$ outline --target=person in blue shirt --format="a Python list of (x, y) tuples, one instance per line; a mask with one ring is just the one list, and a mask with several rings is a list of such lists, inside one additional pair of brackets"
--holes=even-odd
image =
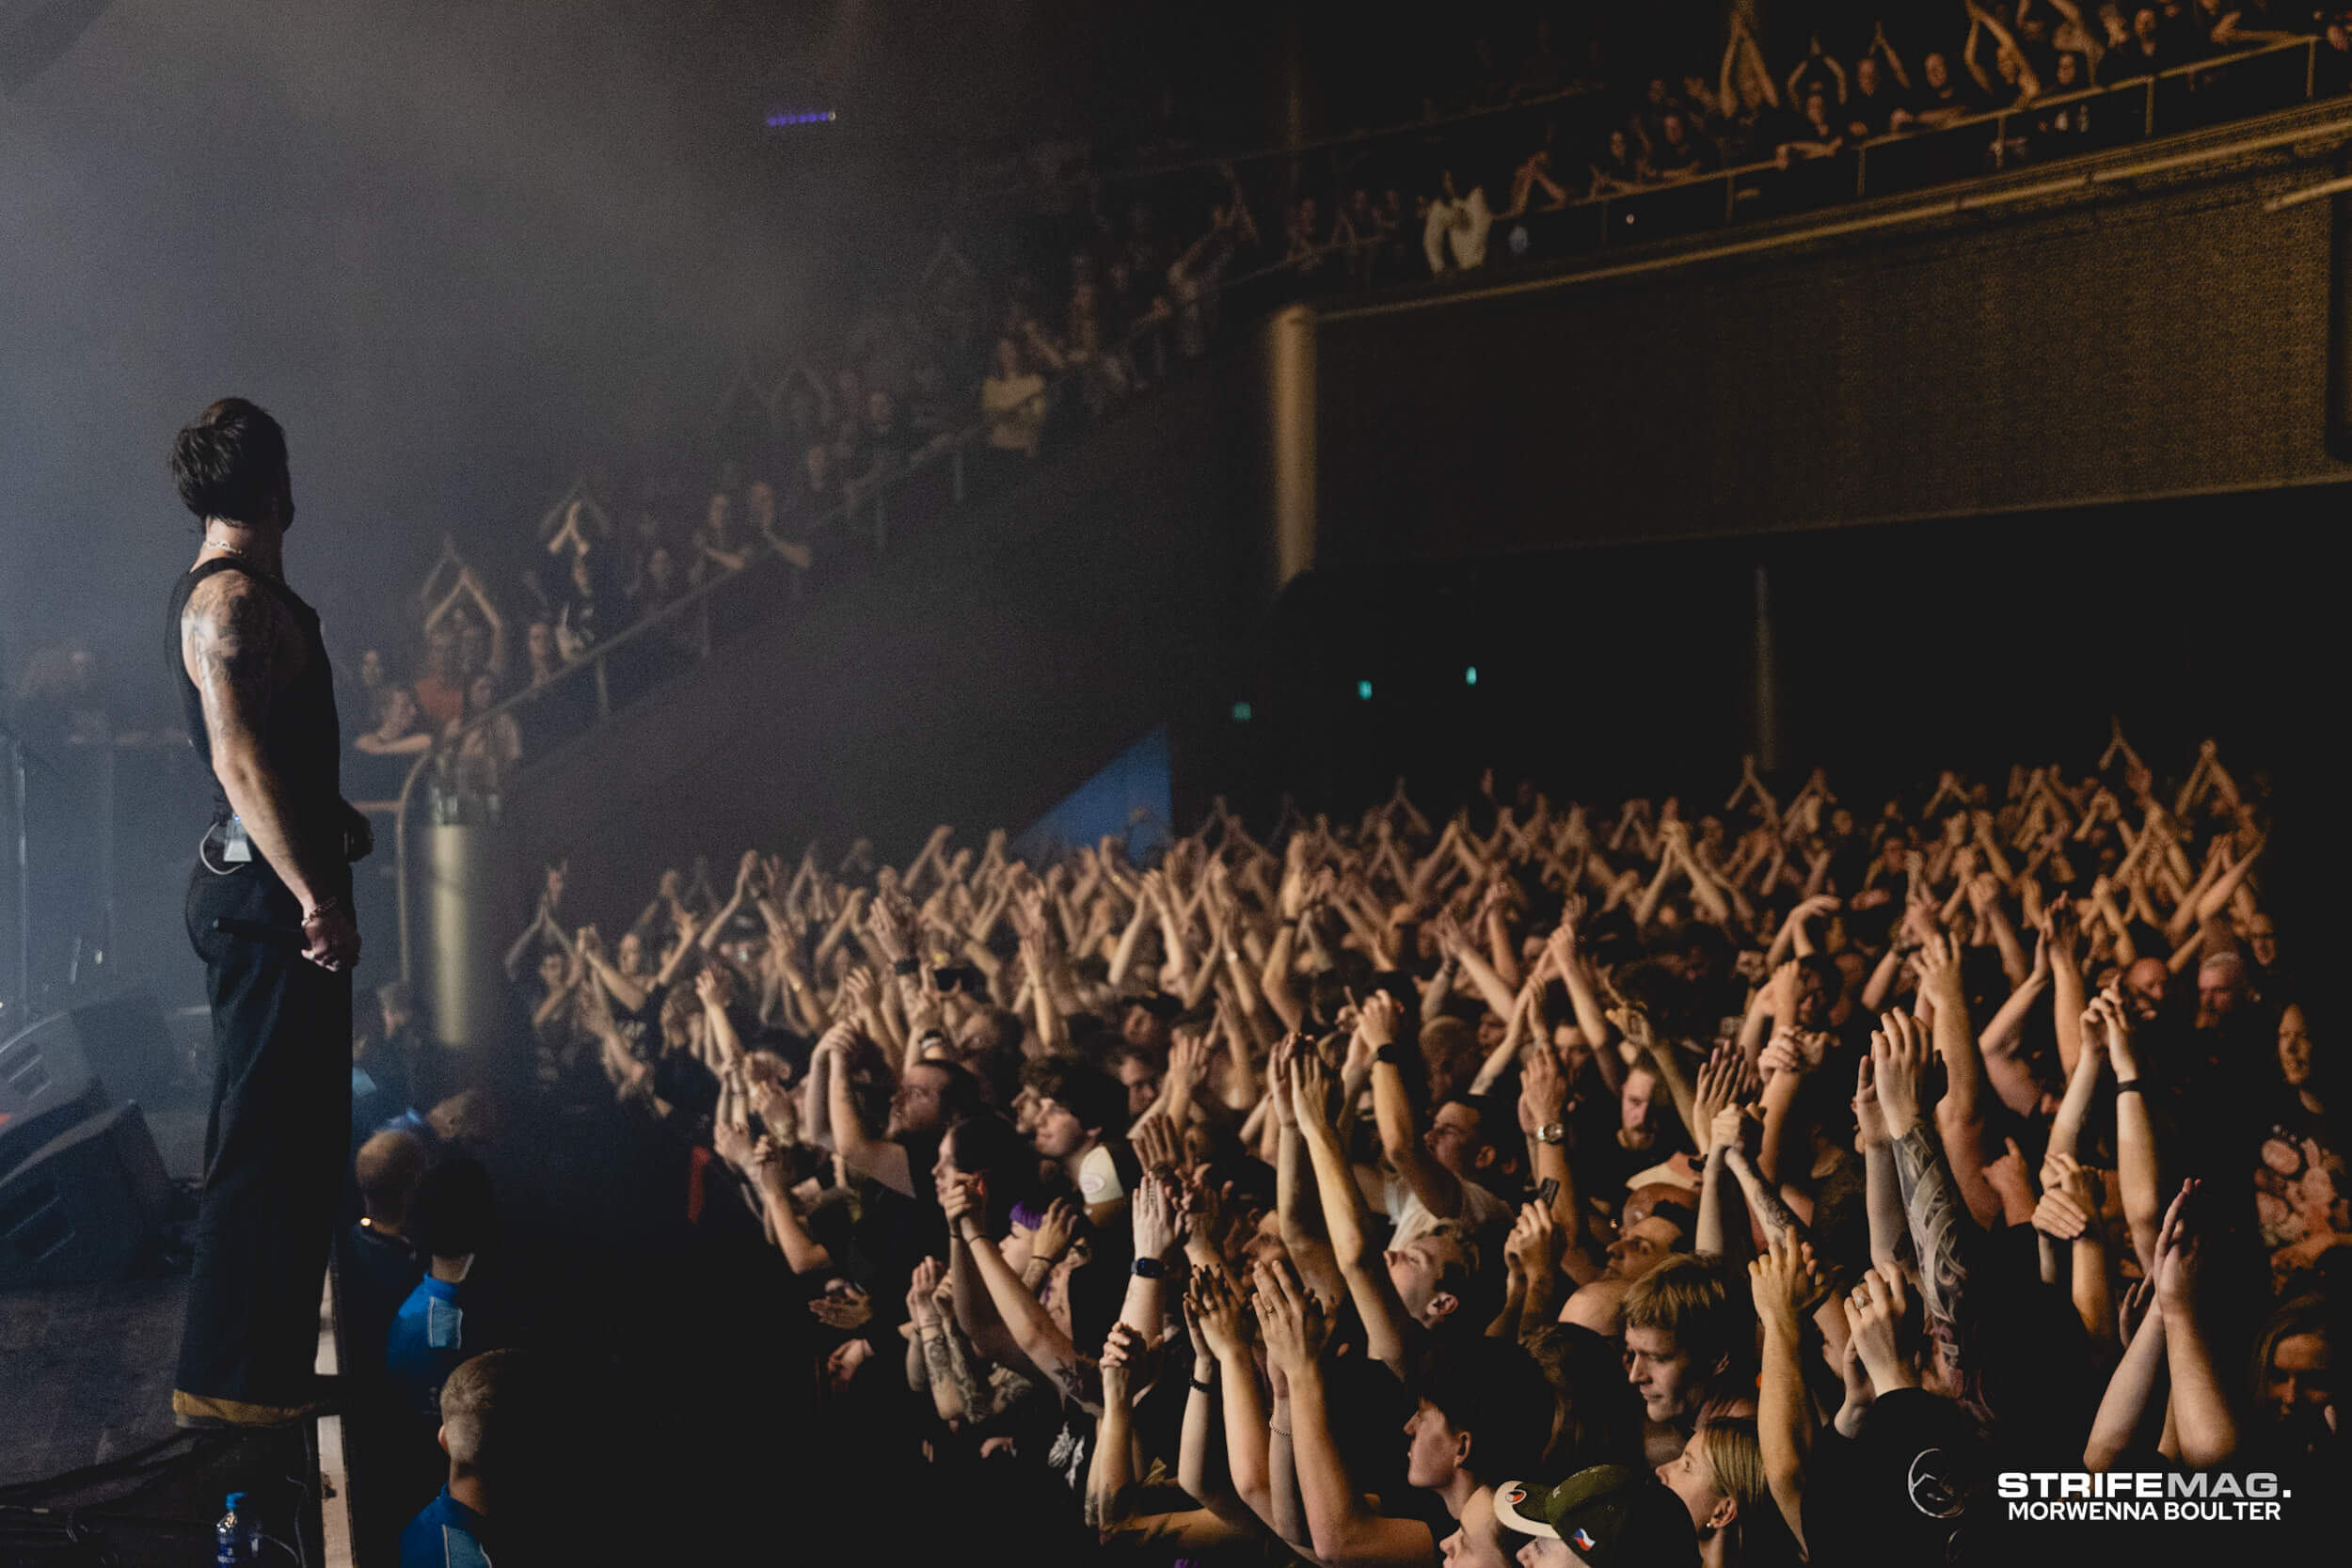
[(409, 1522), (400, 1538), (400, 1568), (488, 1568), (495, 1534), (492, 1521), (498, 1480), (510, 1464), (510, 1450), (517, 1446), (520, 1413), (507, 1406), (528, 1402), (521, 1351), (497, 1349), (459, 1363), (441, 1386), (438, 1441), (448, 1459), (448, 1479), (440, 1493)]

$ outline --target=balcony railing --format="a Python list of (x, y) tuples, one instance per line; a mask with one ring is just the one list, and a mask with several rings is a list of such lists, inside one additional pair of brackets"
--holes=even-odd
[[(1844, 146), (1834, 155), (1757, 161), (1496, 217), (1486, 246), (1486, 268), (1568, 257), (1615, 245), (1679, 237), (1868, 198), (1905, 194), (2213, 126), (2311, 101), (2318, 89), (2319, 38), (2289, 40), (2083, 91), (2040, 98), (2027, 104), (1932, 126), (1921, 126)], [(1399, 282), (1428, 275), (1413, 232), (1406, 276), (1383, 279)], [(1360, 244), (1318, 247), (1316, 259), (1363, 249)], [(1261, 273), (1302, 270), (1296, 258)]]

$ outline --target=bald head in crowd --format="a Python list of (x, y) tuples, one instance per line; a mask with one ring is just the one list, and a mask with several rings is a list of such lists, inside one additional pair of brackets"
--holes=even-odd
[(355, 1160), (355, 1176), (370, 1227), (393, 1235), (403, 1233), (409, 1200), (426, 1166), (428, 1157), (421, 1142), (409, 1132), (393, 1131), (376, 1133), (362, 1145)]

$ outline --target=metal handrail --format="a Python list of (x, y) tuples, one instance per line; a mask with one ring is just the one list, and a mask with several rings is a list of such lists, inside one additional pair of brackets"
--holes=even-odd
[[(1093, 175), (1085, 183), (1127, 183), (1176, 174), (1291, 158), (1330, 149), (1418, 134), (1593, 96), (1587, 88), (1565, 88), (1486, 108), (1476, 108), (1366, 130), (1337, 133), (1289, 144), (1136, 166)], [(1939, 133), (2035, 110), (2050, 103), (2098, 96), (2122, 87), (2216, 69), (2263, 55), (2299, 49), (2311, 51), (2313, 66), (2320, 37), (2315, 34), (2250, 47), (2063, 95), (1970, 117), (1921, 132), (1893, 133), (1855, 144), (1857, 148)], [(1740, 171), (1725, 168), (1696, 178), (1713, 180)], [(1586, 198), (1569, 205), (1587, 205), (1605, 198)], [(1774, 166), (1771, 160), (1742, 169)], [(1666, 182), (1654, 188), (1667, 188), (1681, 182)], [(2307, 74), (2306, 97), (2312, 91)]]
[[(1923, 142), (1977, 128), (1993, 128), (1995, 147), (2006, 143), (2006, 121), (2062, 106), (2137, 91), (2148, 95), (2145, 135), (2153, 135), (2154, 95), (2158, 82), (2229, 69), (2251, 60), (2300, 51), (2306, 54), (2304, 97), (2308, 101), (2315, 90), (2316, 55), (2321, 40), (2314, 35), (2262, 45), (2067, 94), (2039, 97), (2026, 103), (1929, 127), (1890, 133), (1851, 144), (1856, 157), (1855, 198), (1867, 196), (1867, 152), (1873, 149)], [(1736, 208), (1738, 183), (1741, 179), (1785, 170), (1776, 157), (1691, 175), (1664, 178), (1554, 205), (1532, 206), (1518, 214), (1494, 215), (1496, 222), (1584, 211), (1597, 213), (1604, 244), (1609, 233), (1608, 214), (1613, 205), (1715, 184), (1723, 186), (1726, 225)], [(1317, 245), (1302, 256), (1287, 257), (1228, 282), (1230, 288), (1298, 268), (1304, 263), (1395, 242), (1394, 234)], [(1465, 119), (1502, 112), (1486, 109), (1454, 119)], [(1420, 130), (1441, 121), (1428, 121), (1396, 129)]]
[[(413, 948), (407, 828), (415, 786), (429, 764), (498, 718), (545, 700), (555, 689), (592, 672), (596, 684), (597, 722), (609, 719), (612, 712), (607, 662), (613, 654), (675, 625), (691, 612), (702, 616), (697, 641), (703, 657), (710, 652), (707, 612), (710, 599), (728, 585), (780, 558), (764, 533), (761, 552), (748, 556), (741, 566), (723, 569), (560, 665), (548, 681), (525, 687), (464, 722), (455, 736), (439, 739), (408, 768), (394, 806), (394, 871), (397, 887), (397, 921), (402, 979), (413, 982)], [(986, 417), (928, 445), (899, 468), (865, 483), (844, 481), (842, 502), (813, 518), (808, 536), (813, 539), (871, 503), (875, 508), (876, 548), (886, 547), (886, 497), (944, 461), (950, 465), (950, 505), (963, 501), (965, 451), (989, 436), (1011, 415)], [(1176, 321), (1173, 313), (1144, 314), (1107, 352), (1123, 352)], [(1048, 379), (1041, 398), (1075, 383), (1084, 370), (1067, 365)]]

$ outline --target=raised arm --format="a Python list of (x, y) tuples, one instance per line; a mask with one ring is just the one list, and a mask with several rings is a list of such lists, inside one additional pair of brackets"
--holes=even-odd
[(1366, 1329), (1366, 1354), (1404, 1377), (1409, 1319), (1382, 1255), (1373, 1244), (1365, 1203), (1330, 1115), (1328, 1072), (1311, 1052), (1301, 1052), (1285, 1069), (1299, 1136), (1310, 1155), (1333, 1258)]
[(2115, 1072), (2118, 1173), (2122, 1210), (2131, 1240), (2144, 1273), (2153, 1275), (2161, 1214), (2163, 1180), (2154, 1125), (2145, 1099), (2132, 1029), (2119, 991), (2111, 985), (2086, 1009), (2083, 1023), (2086, 1033), (2096, 1026), (2105, 1037), (2107, 1058)]
[(519, 982), (532, 945), (538, 938), (549, 920), (548, 906), (543, 897), (532, 921), (525, 926), (506, 953), (502, 962), (503, 971), (509, 982)]
[[(1311, 1046), (1295, 1037), (1279, 1044), (1268, 1058), (1270, 1113), (1277, 1126), (1277, 1218), (1286, 1250), (1311, 1289), (1332, 1307), (1349, 1286), (1338, 1260), (1320, 1193), (1321, 1175), (1301, 1132), (1291, 1085), (1291, 1068), (1302, 1053), (1311, 1053)], [(1363, 1247), (1362, 1226), (1353, 1224), (1348, 1244), (1359, 1253)], [(1347, 1184), (1352, 1194), (1356, 1185), (1351, 1178)], [(1343, 1219), (1353, 1223), (1353, 1212)]]
[(1918, 1261), (1918, 1275), (1928, 1325), (1945, 1371), (1956, 1382), (1964, 1360), (1961, 1306), (1969, 1276), (1969, 1258), (1975, 1229), (1940, 1149), (1920, 1115), (1919, 1087), (1932, 1055), (1926, 1034), (1915, 1020), (1899, 1012), (1884, 1015), (1872, 1039), (1873, 1074), (1881, 1111), (1893, 1146), (1898, 1177)]
[(1866, 1209), (1872, 1265), (1890, 1267), (1915, 1261), (1892, 1144), (1876, 1093), (1872, 1054), (1864, 1051), (1858, 1059), (1856, 1090), (1851, 1104), (1857, 1120), (1856, 1149), (1865, 1162)]
[(1408, 1518), (1391, 1518), (1374, 1513), (1347, 1470), (1332, 1425), (1319, 1357), (1328, 1330), (1320, 1305), (1283, 1266), (1261, 1264), (1257, 1271), (1256, 1309), (1271, 1367), (1279, 1368), (1289, 1383), (1292, 1448), (1314, 1558), (1328, 1568), (1427, 1568), (1433, 1545), (1427, 1526)]
[(1920, 990), (1932, 1007), (1933, 1049), (1946, 1067), (1946, 1092), (1934, 1106), (1934, 1124), (1952, 1175), (1978, 1223), (1989, 1226), (1999, 1212), (1999, 1198), (1983, 1178), (1981, 1094), (1985, 1084), (1984, 1069), (1968, 1015), (1960, 967), (1960, 948), (1950, 937), (1940, 934), (1931, 939), (1919, 955)]
[(2240, 1434), (2234, 1411), (2218, 1371), (2202, 1301), (2201, 1240), (2186, 1212), (2200, 1181), (2185, 1180), (2168, 1212), (2156, 1244), (2156, 1266), (2153, 1274), (2158, 1306), (2165, 1317), (2167, 1358), (2172, 1396), (2172, 1413), (2182, 1465), (2194, 1471), (2225, 1465), (2239, 1451)]
[(833, 1057), (827, 1086), (829, 1094), (829, 1129), (837, 1152), (850, 1170), (879, 1181), (906, 1196), (917, 1196), (907, 1150), (896, 1142), (873, 1137), (865, 1131), (854, 1104), (848, 1060), (856, 1027), (847, 1022), (834, 1025), (818, 1044), (817, 1053)]
[(1187, 1311), (1200, 1323), (1203, 1336), (1217, 1362), (1225, 1438), (1232, 1494), (1269, 1528), (1275, 1528), (1271, 1499), (1267, 1412), (1247, 1335), (1248, 1311), (1242, 1295), (1218, 1269), (1195, 1268), (1186, 1300)]
[[(2085, 1470), (2103, 1474), (2136, 1449), (2153, 1449), (2169, 1406), (2169, 1359), (2163, 1311), (2148, 1310), (2109, 1379), (2094, 1418), (2082, 1459)], [(2153, 1299), (2153, 1281), (2141, 1280), (2127, 1297), (2122, 1315), (2127, 1321), (2135, 1305), (2144, 1306)]]
[(1769, 1252), (1748, 1263), (1752, 1297), (1761, 1326), (1762, 1354), (1756, 1416), (1759, 1449), (1769, 1490), (1791, 1533), (1802, 1546), (1804, 1471), (1813, 1434), (1812, 1402), (1804, 1378), (1801, 1325), (1803, 1318), (1827, 1292), (1813, 1266), (1811, 1248), (1790, 1237), (1769, 1237)]
[(1463, 1196), (1459, 1178), (1438, 1162), (1423, 1144), (1406, 1085), (1394, 1032), (1400, 1012), (1394, 998), (1385, 992), (1375, 992), (1359, 1006), (1359, 1026), (1375, 1056), (1371, 1075), (1376, 1125), (1384, 1155), (1391, 1166), (1438, 1219), (1453, 1218), (1462, 1212)]
[(1061, 1331), (1042, 1303), (1028, 1291), (980, 1224), (968, 1186), (960, 1186), (942, 1196), (949, 1225), (997, 1315), (1022, 1355), (1055, 1386), (1066, 1402), (1092, 1409), (1095, 1402), (1087, 1386), (1086, 1368), (1069, 1338)]

